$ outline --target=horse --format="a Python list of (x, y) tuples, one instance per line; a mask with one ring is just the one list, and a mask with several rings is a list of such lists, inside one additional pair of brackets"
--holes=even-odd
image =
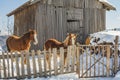
[(90, 36), (88, 36), (85, 41), (85, 45), (89, 45), (90, 44), (90, 40), (91, 40)]
[[(33, 41), (35, 45), (38, 43), (37, 37), (37, 33), (36, 30), (29, 30), (29, 31), (23, 34), (23, 36), (19, 37), (15, 35), (9, 36), (6, 41), (6, 45), (7, 45), (8, 52), (12, 52), (19, 51), (17, 52), (24, 51), (29, 51), (29, 50), (31, 46), (30, 42), (31, 43)], [(25, 61), (24, 61), (25, 63), (27, 62)]]
[(19, 37), (15, 35), (9, 36), (7, 40), (6, 41), (7, 47), (9, 52), (19, 51), (19, 52), (24, 50), (29, 51), (31, 44), (30, 45), (31, 41), (34, 41), (35, 46), (38, 42), (37, 38), (37, 34), (35, 30), (29, 30), (28, 32), (23, 35), (24, 36)]
[[(44, 46), (44, 50), (48, 51), (50, 48), (52, 51), (53, 48), (57, 48), (57, 50), (61, 48), (59, 47), (63, 47), (64, 49), (68, 49), (66, 48), (70, 45), (75, 45), (76, 43), (77, 34), (69, 33), (68, 32), (66, 39), (62, 42), (59, 41), (55, 39), (49, 39), (45, 42)], [(64, 65), (65, 65), (67, 54), (66, 52), (64, 55)], [(46, 60), (48, 64), (49, 65), (50, 65), (48, 59), (49, 61), (49, 56), (47, 53), (46, 58), (48, 60)], [(57, 53), (57, 57), (61, 56), (60, 55), (60, 53)]]

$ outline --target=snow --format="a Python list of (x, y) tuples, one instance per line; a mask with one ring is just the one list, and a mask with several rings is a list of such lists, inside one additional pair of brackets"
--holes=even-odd
[[(40, 79), (40, 77), (28, 79), (27, 78), (24, 80), (120, 80), (120, 71), (114, 76), (116, 77), (103, 77), (89, 78), (78, 78), (78, 75), (75, 73), (64, 74), (55, 76), (47, 77), (48, 78), (41, 77)], [(97, 43), (102, 43), (103, 41), (110, 42), (114, 43), (115, 37), (116, 35), (120, 36), (120, 31), (103, 31), (101, 32), (96, 33), (89, 35), (92, 37), (91, 43), (94, 44), (92, 41), (93, 40), (95, 39), (93, 38), (100, 38), (100, 41)], [(6, 41), (6, 40), (8, 36), (0, 36), (0, 52), (4, 52), (6, 49), (6, 43), (5, 45)], [(82, 55), (84, 56), (84, 62), (86, 60), (86, 56), (85, 58), (86, 54)], [(2, 66), (0, 61), (0, 68)], [(83, 64), (84, 68), (86, 68), (85, 64), (84, 66)], [(97, 72), (95, 73), (98, 73), (97, 68), (96, 70)], [(98, 57), (97, 55), (96, 57)], [(112, 65), (111, 63), (110, 65)], [(80, 66), (82, 66), (81, 64)], [(12, 78), (11, 80), (13, 80)], [(119, 41), (120, 43), (120, 40)], [(89, 57), (88, 58), (89, 60)]]
[[(120, 37), (120, 31), (100, 31), (102, 32), (98, 32), (96, 33), (90, 34), (91, 39), (90, 43), (93, 45), (97, 44), (95, 43), (97, 42), (94, 42), (94, 40), (100, 38), (100, 40), (96, 43), (98, 44), (105, 42), (110, 42), (114, 44), (115, 44), (114, 40), (115, 42), (115, 37), (118, 36)], [(120, 39), (119, 37), (118, 44), (120, 43)]]

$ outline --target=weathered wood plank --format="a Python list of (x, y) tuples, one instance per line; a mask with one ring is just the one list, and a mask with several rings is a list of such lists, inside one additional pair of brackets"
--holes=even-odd
[(31, 72), (30, 65), (29, 56), (30, 58), (29, 52), (25, 52), (26, 56), (25, 61), (26, 59), (27, 70), (27, 74), (28, 76), (26, 77), (31, 78)]
[(49, 65), (49, 75), (51, 78), (51, 72), (52, 74), (51, 67), (51, 60), (52, 62), (51, 58), (52, 54), (50, 53), (52, 52), (50, 48), (49, 50), (49, 54), (48, 52), (49, 58), (49, 63), (48, 61)]
[(11, 56), (11, 72), (13, 78), (14, 76), (14, 69), (13, 65), (14, 57), (13, 59), (13, 54), (12, 52), (10, 58)]
[(57, 69), (58, 68), (57, 61), (57, 49), (55, 48), (53, 49), (53, 53), (54, 65), (54, 73), (56, 76), (58, 72)]
[(68, 46), (67, 49), (67, 57), (66, 61), (67, 63), (66, 68), (66, 72), (70, 72), (70, 62), (71, 52), (72, 46)]
[(114, 59), (115, 59), (114, 62), (115, 68), (114, 71), (115, 69), (114, 73), (116, 73), (118, 68), (118, 42), (119, 36), (116, 36), (115, 41), (115, 49), (114, 56), (115, 54)]
[[(44, 49), (44, 76), (47, 77), (47, 72), (46, 67), (47, 69), (46, 62), (46, 55), (47, 57), (46, 52)], [(48, 63), (48, 65), (49, 65), (49, 64)]]
[(103, 45), (102, 48), (102, 58), (103, 56), (102, 63), (103, 61), (102, 70), (102, 75), (104, 75), (104, 61), (105, 49), (104, 51), (105, 47)]
[[(7, 74), (8, 72), (7, 76), (9, 79), (10, 75), (10, 59), (8, 55), (7, 56), (7, 62), (8, 70)], [(6, 53), (5, 52), (5, 54), (6, 54)], [(8, 53), (7, 52), (7, 54), (8, 54)]]
[[(92, 52), (91, 54), (92, 48), (92, 46), (90, 46), (90, 67), (92, 63), (91, 56)], [(90, 74), (89, 72), (90, 76), (89, 74), (90, 78), (92, 74), (91, 73), (92, 70), (90, 68)]]
[[(96, 76), (96, 65), (94, 65), (94, 76)], [(96, 50), (94, 45), (94, 57), (96, 56)], [(94, 59), (94, 64), (96, 62), (95, 57)]]
[[(81, 55), (82, 59), (82, 74), (83, 74), (84, 67), (83, 63), (84, 64), (83, 56), (84, 52), (83, 49), (81, 53), (82, 57)], [(82, 47), (81, 47), (82, 49), (84, 48)], [(82, 75), (80, 76), (83, 77)]]
[(19, 66), (18, 53), (16, 51), (15, 55), (16, 67), (17, 79), (19, 79), (20, 75), (20, 70)]
[(108, 78), (110, 75), (110, 46), (107, 46), (107, 60), (106, 64), (107, 62), (106, 66), (107, 64), (106, 69), (106, 74)]
[[(86, 49), (86, 71), (88, 68), (88, 53), (89, 55), (88, 51), (88, 47), (86, 47), (87, 51)], [(86, 77), (88, 77), (88, 71), (86, 74)]]
[(6, 68), (5, 61), (4, 53), (2, 53), (3, 65), (4, 74), (4, 78), (7, 78)]
[(71, 72), (72, 72), (76, 71), (74, 70), (75, 68), (75, 62), (76, 64), (75, 58), (77, 54), (76, 51), (76, 46), (74, 44), (71, 49), (71, 59), (72, 57), (71, 62)]
[(80, 78), (80, 48), (78, 47), (76, 47), (76, 59), (77, 61), (76, 62), (77, 66), (76, 71), (78, 75), (78, 78)]
[[(100, 62), (98, 62), (98, 75), (99, 77), (101, 72), (100, 71)], [(100, 54), (100, 50), (101, 46), (98, 46), (98, 54)]]
[(34, 78), (38, 77), (37, 76), (36, 66), (35, 55), (35, 51), (34, 50), (30, 51), (32, 52), (32, 58), (33, 66), (33, 70)]
[(41, 56), (41, 51), (39, 49), (37, 52), (38, 56), (38, 60), (39, 72), (39, 77), (43, 76), (42, 75), (42, 69)]
[(25, 53), (23, 52), (21, 52), (21, 72), (22, 78), (25, 78), (25, 66), (24, 68), (25, 63), (24, 65), (24, 60), (25, 58), (23, 54)]
[(64, 72), (64, 65), (65, 67), (64, 61), (64, 57), (66, 56), (63, 56), (67, 53), (65, 51), (64, 53), (64, 48), (62, 48), (64, 47), (60, 48), (60, 73), (63, 74)]

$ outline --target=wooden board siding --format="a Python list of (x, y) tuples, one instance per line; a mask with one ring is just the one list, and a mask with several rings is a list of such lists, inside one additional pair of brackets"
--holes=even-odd
[(23, 10), (18, 13), (16, 13), (14, 17), (15, 19), (14, 27), (15, 25), (14, 33), (17, 35), (21, 36), (24, 32), (28, 31), (28, 29), (34, 29), (35, 26), (34, 25), (35, 21), (34, 23), (35, 19), (35, 16), (34, 18), (35, 14), (35, 6), (31, 6)]
[(46, 40), (50, 38), (54, 38), (60, 41), (62, 41), (65, 39), (66, 35), (66, 34), (71, 32), (79, 34), (77, 41), (79, 42), (83, 42), (87, 36), (88, 34), (103, 30), (105, 29), (105, 18), (106, 10), (104, 9), (102, 4), (96, 0), (58, 0), (48, 0), (47, 4), (43, 2), (39, 2), (27, 7), (19, 12), (15, 13), (14, 16), (14, 34), (21, 36), (22, 34), (30, 29), (36, 29), (38, 34), (38, 38), (39, 44), (36, 46), (32, 45), (31, 49), (43, 49), (43, 46)]
[(66, 24), (66, 9), (64, 8), (54, 8), (56, 7), (49, 5), (51, 6), (43, 5), (38, 5), (38, 9), (36, 10), (35, 23), (36, 26), (38, 28), (36, 29), (38, 33), (39, 44), (37, 44), (41, 47), (39, 48), (42, 49), (45, 42), (47, 40), (51, 38), (54, 38), (60, 41), (63, 41), (65, 38), (67, 33)]
[[(102, 9), (103, 7), (103, 5), (97, 0), (48, 0), (47, 4), (56, 6), (60, 6), (63, 7), (61, 6), (68, 8), (72, 8), (70, 7), (77, 8), (97, 8)], [(43, 1), (43, 3), (44, 3), (44, 2)]]
[(85, 33), (86, 36), (89, 34), (100, 31), (105, 30), (105, 19), (106, 21), (105, 16), (105, 10), (101, 9), (93, 9), (87, 8), (85, 9), (84, 10), (84, 19)]

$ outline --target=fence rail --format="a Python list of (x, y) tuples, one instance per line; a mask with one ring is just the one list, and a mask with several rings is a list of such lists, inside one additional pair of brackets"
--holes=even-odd
[[(0, 68), (0, 78), (2, 79), (15, 78), (19, 79), (23, 78), (40, 77), (44, 77), (56, 75), (76, 72), (77, 75), (78, 73), (78, 77), (101, 77), (108, 76), (106, 77), (112, 76), (116, 73), (120, 64), (119, 63), (119, 59), (117, 51), (113, 51), (116, 53), (114, 55), (118, 57), (117, 60), (118, 61), (116, 64), (115, 59), (116, 61), (115, 57), (111, 57), (111, 50), (110, 45), (104, 45), (94, 46), (88, 45), (90, 46), (82, 45), (78, 46), (72, 45), (74, 46), (69, 46), (67, 49), (61, 48), (58, 50), (56, 48), (52, 50), (50, 48), (49, 51), (42, 51), (38, 50), (36, 51), (32, 50), (31, 52), (27, 52), (23, 51), (22, 52), (6, 53), (2, 53), (2, 55), (0, 55), (0, 64), (2, 68)], [(65, 53), (66, 55), (67, 53), (66, 64), (64, 64), (65, 58)], [(47, 61), (46, 56), (47, 54), (49, 58), (48, 63)], [(59, 53), (59, 57), (58, 59), (58, 55)], [(26, 63), (25, 65), (25, 61), (26, 59)], [(50, 65), (46, 64), (49, 63)]]

